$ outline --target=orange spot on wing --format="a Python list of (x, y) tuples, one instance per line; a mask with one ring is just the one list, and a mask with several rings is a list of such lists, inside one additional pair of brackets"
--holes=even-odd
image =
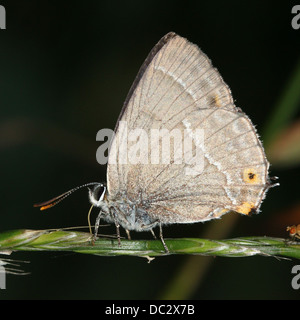
[(234, 210), (238, 211), (237, 212), (245, 215), (249, 215), (254, 208), (254, 204), (251, 202), (244, 202)]
[(243, 173), (243, 181), (250, 184), (257, 184), (261, 182), (260, 178), (255, 169), (251, 168), (246, 168)]

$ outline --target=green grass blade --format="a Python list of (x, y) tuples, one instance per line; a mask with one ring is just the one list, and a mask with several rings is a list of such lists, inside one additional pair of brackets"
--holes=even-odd
[[(98, 238), (93, 245), (91, 242), (91, 234), (84, 232), (57, 230), (16, 230), (6, 232), (0, 234), (0, 251), (67, 251), (105, 256), (115, 256), (124, 255), (144, 257), (155, 257), (167, 255), (160, 240), (122, 240), (119, 247), (117, 239)], [(235, 257), (241, 257), (258, 255), (267, 256), (286, 257), (300, 259), (300, 242), (288, 242), (282, 238), (259, 237), (245, 237), (241, 238), (220, 240), (213, 240), (193, 238), (169, 239), (164, 240), (169, 249), (169, 254), (192, 254), (210, 256)]]

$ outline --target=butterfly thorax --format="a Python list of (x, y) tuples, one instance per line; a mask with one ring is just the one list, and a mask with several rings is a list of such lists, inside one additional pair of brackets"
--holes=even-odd
[(97, 207), (101, 208), (101, 217), (109, 223), (113, 223), (121, 225), (124, 228), (128, 230), (142, 231), (146, 231), (151, 229), (157, 225), (159, 221), (156, 219), (151, 218), (147, 210), (148, 205), (143, 201), (133, 201), (128, 198), (126, 194), (118, 194), (112, 197), (108, 193), (105, 188), (99, 200), (95, 200), (92, 193), (90, 196), (90, 201)]
[(128, 230), (143, 231), (149, 230), (156, 226), (156, 220), (152, 219), (148, 212), (147, 213), (146, 207), (143, 203), (130, 201), (128, 198), (124, 197), (119, 197), (121, 198), (109, 199), (108, 204), (111, 216), (124, 228)]

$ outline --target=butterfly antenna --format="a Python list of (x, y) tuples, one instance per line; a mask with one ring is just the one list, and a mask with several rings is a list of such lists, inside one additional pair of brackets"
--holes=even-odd
[(41, 211), (42, 210), (45, 210), (50, 208), (54, 206), (69, 196), (69, 195), (82, 188), (87, 187), (94, 185), (102, 185), (101, 183), (97, 182), (92, 182), (74, 188), (56, 197), (44, 202), (39, 203), (32, 205), (35, 207), (39, 207)]

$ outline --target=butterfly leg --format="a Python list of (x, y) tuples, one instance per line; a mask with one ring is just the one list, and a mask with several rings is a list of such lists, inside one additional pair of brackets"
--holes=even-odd
[(120, 225), (117, 223), (115, 223), (117, 236), (118, 242), (118, 246), (120, 247), (121, 246), (120, 233)]
[(113, 213), (112, 211), (111, 216), (115, 224), (117, 236), (118, 241), (118, 245), (119, 247), (121, 246), (120, 233), (120, 226), (115, 216), (114, 211)]
[(150, 231), (152, 234), (154, 239), (156, 240), (157, 238), (153, 230), (154, 229), (150, 229)]
[(100, 225), (100, 221), (102, 212), (101, 209), (96, 219), (94, 230), (94, 233), (92, 241), (93, 245), (95, 242), (97, 237), (98, 231)]
[(159, 222), (160, 234), (160, 239), (163, 245), (166, 252), (167, 253), (169, 253), (169, 250), (166, 244), (165, 243), (164, 238), (163, 240), (162, 226), (161, 222)]
[(162, 226), (161, 222), (158, 220), (157, 220), (152, 223), (143, 227), (146, 229), (146, 227), (149, 231), (149, 228), (155, 240), (156, 238), (155, 234), (152, 228), (158, 225), (159, 225), (160, 230), (160, 234), (159, 236), (162, 243), (166, 252), (166, 253), (170, 253), (169, 252), (167, 245), (165, 243), (164, 238), (163, 240)]
[(125, 230), (127, 234), (128, 240), (131, 240), (130, 231), (126, 229)]

